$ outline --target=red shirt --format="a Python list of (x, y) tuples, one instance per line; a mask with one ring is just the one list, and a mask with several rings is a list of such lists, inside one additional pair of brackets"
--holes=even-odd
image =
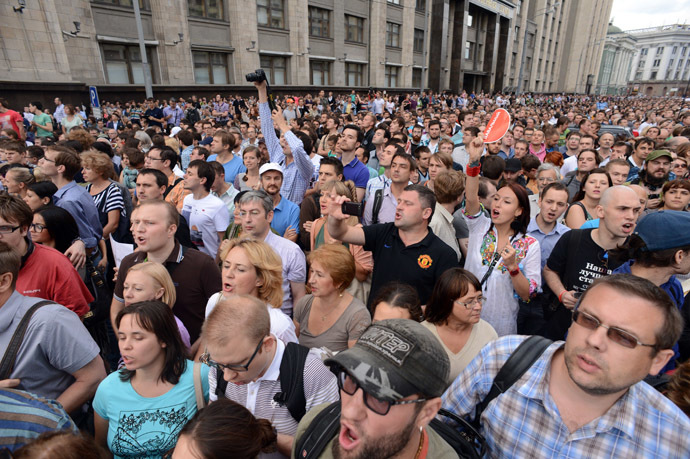
[(21, 134), (19, 126), (23, 126), (23, 117), (17, 112), (9, 109), (4, 113), (0, 113), (0, 129), (4, 129), (9, 128), (13, 129), (17, 134)]
[(19, 273), (15, 289), (22, 295), (50, 300), (66, 307), (81, 317), (90, 311), (89, 305), (94, 299), (76, 270), (65, 255), (54, 249), (40, 244), (34, 244), (34, 249), (25, 261)]

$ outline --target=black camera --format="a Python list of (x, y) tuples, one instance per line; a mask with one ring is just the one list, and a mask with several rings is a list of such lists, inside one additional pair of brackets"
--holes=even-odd
[(267, 80), (265, 72), (261, 69), (256, 69), (254, 73), (250, 73), (245, 76), (247, 82), (260, 82), (265, 81)]

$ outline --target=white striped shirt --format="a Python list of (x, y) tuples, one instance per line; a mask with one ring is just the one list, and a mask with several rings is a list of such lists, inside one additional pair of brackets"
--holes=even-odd
[[(255, 382), (243, 385), (228, 383), (225, 394), (226, 398), (234, 401), (244, 406), (252, 412), (256, 417), (269, 420), (278, 433), (294, 436), (297, 429), (298, 423), (291, 415), (286, 406), (280, 407), (273, 401), (273, 397), (282, 390), (279, 379), (280, 365), (286, 345), (280, 340), (276, 339), (277, 344), (275, 356), (265, 374)], [(339, 400), (339, 391), (335, 376), (322, 362), (319, 349), (311, 349), (306, 361), (303, 374), (305, 399), (307, 412), (314, 407), (324, 403), (329, 403)], [(210, 401), (218, 400), (215, 394), (217, 378), (216, 372), (213, 367), (209, 373), (210, 395)]]

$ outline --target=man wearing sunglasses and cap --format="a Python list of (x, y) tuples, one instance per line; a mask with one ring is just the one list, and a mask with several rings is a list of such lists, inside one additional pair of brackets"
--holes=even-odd
[[(487, 405), (480, 418), (481, 431), (486, 440), (489, 457), (548, 458), (556, 457), (675, 458), (687, 457), (690, 446), (690, 420), (679, 408), (642, 380), (648, 375), (656, 375), (674, 354), (672, 348), (681, 335), (682, 321), (679, 311), (665, 292), (648, 280), (628, 274), (616, 274), (599, 278), (583, 294), (573, 312), (573, 320), (565, 342), (558, 341), (551, 344), (520, 379)], [(443, 407), (459, 416), (473, 418), (476, 406), (486, 396), (498, 371), (525, 337), (508, 335), (488, 344), (451, 385), (443, 397)]]
[[(337, 376), (340, 392), (340, 409), (339, 430), (323, 449), (319, 457), (324, 458), (458, 458), (457, 454), (428, 424), (436, 415), (441, 405), (440, 397), (446, 388), (450, 366), (448, 358), (437, 339), (419, 323), (402, 319), (391, 319), (378, 322), (368, 328), (353, 347), (324, 361)], [(323, 405), (308, 412), (299, 424), (294, 445), (301, 450), (300, 438), (309, 427), (313, 436), (322, 425), (310, 426), (316, 415), (331, 406)], [(302, 451), (294, 450), (293, 457), (303, 458)]]

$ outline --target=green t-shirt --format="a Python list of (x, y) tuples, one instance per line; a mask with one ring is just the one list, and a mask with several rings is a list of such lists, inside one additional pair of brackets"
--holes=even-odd
[[(44, 126), (48, 123), (53, 122), (50, 116), (44, 113), (38, 114), (40, 115), (35, 115), (33, 119), (36, 123)], [(53, 135), (52, 131), (46, 130), (36, 126), (36, 135), (40, 137), (49, 137)]]

